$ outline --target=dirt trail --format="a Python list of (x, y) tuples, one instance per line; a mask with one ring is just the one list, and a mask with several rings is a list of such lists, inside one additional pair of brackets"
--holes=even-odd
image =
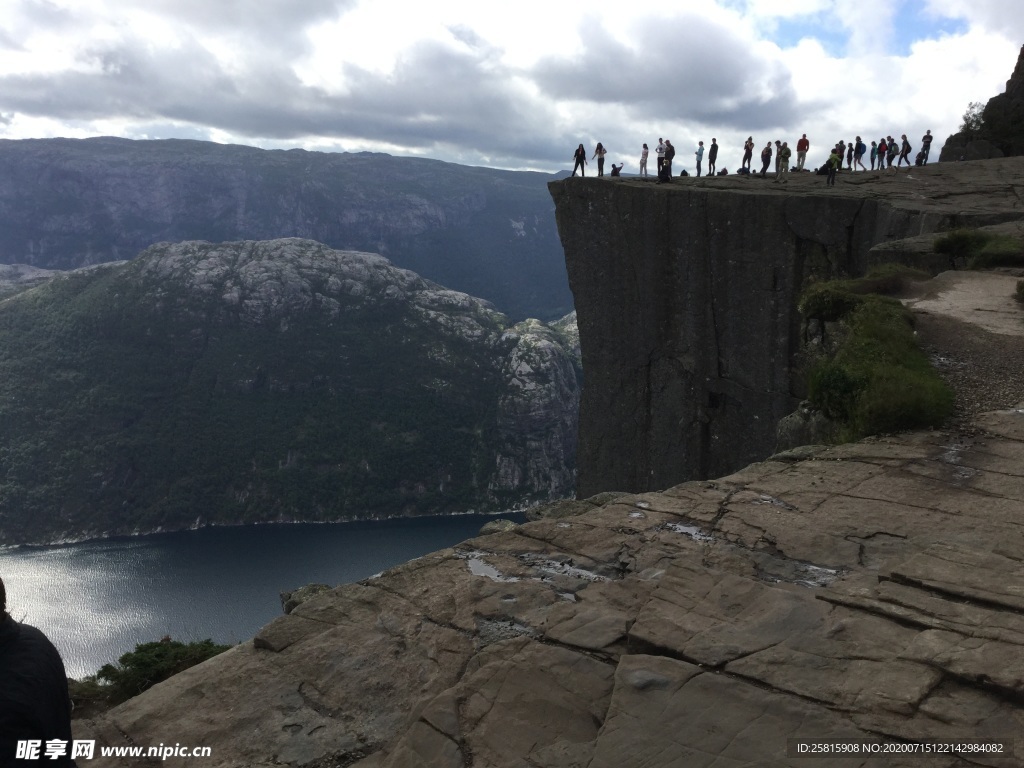
[(921, 286), (918, 294), (903, 300), (915, 312), (917, 330), (923, 346), (931, 355), (942, 376), (955, 391), (957, 416), (964, 417), (987, 411), (1024, 407), (1024, 306), (1014, 299), (1018, 275), (995, 272), (956, 271), (943, 273)]

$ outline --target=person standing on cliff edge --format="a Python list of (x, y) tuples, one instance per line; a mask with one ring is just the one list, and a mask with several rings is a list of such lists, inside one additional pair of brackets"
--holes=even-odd
[(836, 174), (838, 169), (842, 163), (842, 158), (838, 146), (833, 149), (826, 163), (827, 167), (827, 173), (826, 186), (835, 187)]
[(751, 166), (753, 150), (755, 146), (751, 135), (744, 144), (744, 151), (741, 168), (745, 168), (749, 171)]
[(595, 149), (594, 158), (597, 158), (598, 164), (598, 177), (603, 177), (604, 163), (605, 156), (607, 152), (602, 143), (598, 142)]
[(772, 145), (770, 141), (769, 141), (761, 153), (761, 159), (763, 164), (760, 175), (763, 179), (771, 162), (773, 154)]
[(716, 169), (716, 163), (718, 151), (718, 147), (716, 138), (712, 138), (710, 147), (708, 149), (708, 176), (714, 176)]
[(797, 160), (796, 169), (803, 172), (807, 152), (809, 151), (809, 141), (805, 132), (798, 141), (796, 146), (797, 152)]
[(665, 143), (664, 170), (666, 180), (671, 180), (672, 174), (672, 164), (675, 154), (675, 148), (672, 144), (671, 141), (666, 139)]
[(659, 138), (656, 150), (656, 155), (657, 173), (660, 179), (663, 170), (666, 147), (662, 138)]
[(649, 150), (648, 145), (644, 142), (642, 146), (642, 151), (640, 159), (640, 167), (639, 176), (643, 178), (648, 178), (647, 165)]
[(789, 162), (791, 155), (791, 151), (788, 146), (788, 142), (783, 142), (778, 152), (776, 177), (774, 181), (777, 183), (781, 180), (783, 183), (787, 183), (788, 179), (782, 175), (787, 174), (789, 170)]
[(41, 631), (34, 627), (16, 622), (7, 612), (5, 586), (0, 578), (0, 768), (28, 765), (43, 765), (73, 768), (71, 726), (70, 722), (71, 704), (64, 665), (57, 650)]
[(695, 153), (696, 161), (696, 175), (698, 178), (701, 176), (702, 168), (702, 164), (704, 149), (703, 141), (699, 141), (699, 145)]
[(572, 174), (575, 178), (577, 168), (578, 170), (579, 168), (581, 177), (585, 176), (585, 165), (587, 164), (586, 151), (582, 142), (578, 147), (574, 154), (574, 158), (575, 162)]
[(922, 150), (923, 156), (922, 161), (922, 165), (926, 165), (927, 163), (930, 152), (930, 148), (933, 138), (930, 130), (927, 130), (925, 135), (922, 138)]

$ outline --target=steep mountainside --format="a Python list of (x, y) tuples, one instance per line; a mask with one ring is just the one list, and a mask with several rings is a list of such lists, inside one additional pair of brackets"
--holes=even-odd
[(460, 166), (439, 161), (365, 153), (353, 154), (266, 150), (193, 141), (134, 141), (111, 138), (0, 141), (0, 262), (64, 269), (133, 257), (154, 243), (193, 240), (221, 241), (297, 237), (313, 239), (335, 248), (376, 252), (439, 283), (487, 299), (514, 318), (556, 319), (572, 310), (561, 250), (545, 185), (552, 175)]
[(982, 124), (977, 131), (959, 132), (948, 137), (941, 150), (940, 161), (972, 160), (1024, 155), (1024, 46), (1022, 46), (1018, 61), (1004, 92), (991, 98), (982, 111)]
[(807, 278), (861, 275), (872, 262), (902, 261), (942, 271), (950, 263), (913, 239), (965, 225), (978, 226), (1023, 218), (1024, 157), (991, 161), (935, 164), (898, 173), (843, 173), (832, 190), (813, 174), (792, 174), (785, 185), (742, 176), (678, 179), (669, 184), (573, 178), (550, 183), (576, 305), (586, 383), (581, 398), (578, 496), (585, 497), (605, 490), (638, 492), (661, 489), (686, 480), (724, 475), (774, 452), (777, 420), (793, 410), (804, 391), (799, 365), (801, 330), (796, 301)]
[(527, 501), (565, 496), (573, 487), (579, 369), (560, 332), (533, 320), (514, 325), (484, 302), (432, 283), (373, 254), (337, 251), (310, 240), (214, 243), (196, 242), (153, 246), (133, 261), (69, 273), (0, 302), (0, 544), (224, 523), (413, 514), (504, 508)]

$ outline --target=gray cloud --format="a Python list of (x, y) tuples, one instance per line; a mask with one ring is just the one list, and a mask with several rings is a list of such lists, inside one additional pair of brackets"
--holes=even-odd
[(343, 96), (304, 85), (284, 62), (268, 56), (248, 61), (243, 76), (227, 72), (216, 58), (195, 41), (175, 49), (155, 49), (140, 40), (93, 49), (84, 54), (80, 71), (0, 77), (0, 110), (74, 121), (121, 118), (141, 121), (148, 125), (189, 123), (246, 137), (285, 140), (314, 136), (393, 144), (426, 153), (444, 146), (448, 155), (470, 151), (491, 163), (519, 165), (543, 148), (542, 137), (556, 121), (544, 106), (531, 103), (517, 90), (513, 74), (495, 66), (486, 47), (466, 52), (433, 42), (424, 42), (408, 50), (393, 72), (385, 75), (348, 65), (340, 75), (347, 89)]
[(585, 21), (580, 32), (586, 49), (577, 58), (550, 57), (539, 62), (531, 72), (542, 89), (552, 97), (618, 104), (647, 111), (659, 118), (713, 123), (741, 129), (769, 127), (791, 119), (796, 94), (788, 72), (775, 62), (758, 57), (750, 42), (717, 23), (694, 15), (647, 20), (630, 34), (633, 47), (595, 22)]
[(258, 43), (257, 49), (271, 48), (297, 54), (307, 46), (305, 30), (314, 23), (338, 17), (356, 5), (356, 0), (132, 0), (136, 6), (149, 12), (155, 13), (195, 31), (233, 36)]

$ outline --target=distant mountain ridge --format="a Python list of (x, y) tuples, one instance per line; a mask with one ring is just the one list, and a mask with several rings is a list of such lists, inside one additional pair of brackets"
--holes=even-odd
[(220, 524), (305, 520), (329, 520), (501, 509), (572, 494), (580, 374), (571, 318), (558, 330), (535, 320), (514, 324), (484, 301), (440, 286), (373, 254), (335, 250), (307, 239), (221, 243), (190, 242), (152, 246), (133, 261), (68, 272), (0, 302), (0, 544), (34, 543)]
[(374, 252), (443, 285), (489, 300), (516, 320), (531, 316), (551, 321), (573, 310), (563, 257), (546, 184), (555, 175), (462, 166), (434, 160), (365, 153), (325, 153), (296, 150), (269, 150), (188, 140), (139, 141), (104, 137), (85, 139), (0, 140), (0, 262), (63, 270), (132, 257), (158, 242), (260, 240), (293, 237), (313, 239), (334, 248)]

